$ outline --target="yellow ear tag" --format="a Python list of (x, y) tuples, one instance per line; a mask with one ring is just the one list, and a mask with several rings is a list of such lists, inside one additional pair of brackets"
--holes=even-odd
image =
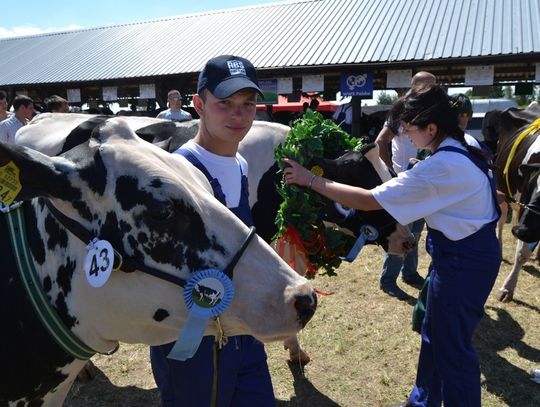
[(10, 205), (15, 199), (21, 190), (22, 188), (21, 184), (19, 180), (19, 168), (11, 161), (6, 165), (0, 167), (0, 202), (6, 205)]
[(324, 171), (323, 168), (317, 165), (314, 165), (310, 170), (312, 173), (320, 177), (322, 177), (324, 175)]

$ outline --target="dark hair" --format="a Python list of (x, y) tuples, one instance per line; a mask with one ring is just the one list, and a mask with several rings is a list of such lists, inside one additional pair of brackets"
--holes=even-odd
[(0, 100), (2, 100), (7, 99), (7, 95), (5, 91), (1, 90), (0, 91)]
[(435, 141), (441, 142), (447, 137), (452, 137), (458, 141), (469, 151), (487, 161), (487, 156), (479, 149), (466, 143), (463, 130), (458, 127), (458, 111), (452, 108), (452, 102), (446, 91), (439, 85), (432, 85), (409, 93), (402, 98), (402, 102), (401, 110), (398, 114), (399, 119), (404, 123), (415, 125), (424, 130), (431, 122), (437, 126), (438, 131), (435, 137)]
[(465, 114), (472, 115), (473, 113), (472, 103), (466, 94), (458, 93), (450, 96), (451, 108), (459, 114)]
[(48, 111), (52, 112), (53, 111), (59, 110), (64, 104), (68, 104), (67, 100), (58, 95), (53, 95), (48, 98), (45, 101), (46, 106)]
[(21, 106), (29, 107), (31, 103), (32, 104), (33, 104), (33, 100), (29, 97), (25, 95), (18, 95), (14, 98), (13, 103), (13, 107), (16, 112)]

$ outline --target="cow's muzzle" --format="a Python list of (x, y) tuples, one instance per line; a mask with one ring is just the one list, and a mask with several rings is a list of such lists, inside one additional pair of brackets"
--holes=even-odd
[(315, 312), (317, 305), (317, 297), (314, 291), (309, 294), (299, 295), (295, 296), (295, 307), (297, 311), (298, 319), (303, 329), (305, 326), (313, 316)]

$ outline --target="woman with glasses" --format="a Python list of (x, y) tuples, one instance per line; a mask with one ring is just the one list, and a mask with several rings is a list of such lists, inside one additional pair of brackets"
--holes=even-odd
[(501, 261), (500, 251), (495, 232), (496, 223), (500, 215), (494, 180), (485, 155), (481, 150), (466, 143), (463, 130), (459, 127), (457, 113), (452, 107), (447, 93), (438, 84), (406, 94), (397, 114), (405, 132), (418, 149), (429, 149), (432, 153), (429, 157), (385, 183), (370, 190), (337, 183), (313, 174), (292, 160), (284, 160), (291, 166), (284, 170), (285, 183), (308, 186), (317, 192), (346, 206), (362, 210), (387, 210), (400, 224), (408, 224), (423, 217), (428, 227), (426, 247), (432, 258), (432, 270), (429, 284), (426, 314), (422, 326), (422, 342), (415, 385), (407, 401), (395, 406), (440, 406), (444, 402), (445, 407), (479, 407), (481, 403), (480, 374), (479, 362), (471, 342), (473, 334), (484, 312), (484, 305), (496, 279)]

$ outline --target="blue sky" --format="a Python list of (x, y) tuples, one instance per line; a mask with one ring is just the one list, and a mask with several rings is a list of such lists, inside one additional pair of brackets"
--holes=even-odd
[(133, 22), (184, 14), (270, 3), (284, 1), (286, 0), (190, 0), (186, 1), (164, 0), (141, 1), (135, 0), (92, 0), (88, 1), (42, 0), (10, 0), (3, 2), (0, 20), (0, 37), (12, 37), (22, 35), (29, 35), (54, 31), (62, 31), (82, 28), (86, 28)]

